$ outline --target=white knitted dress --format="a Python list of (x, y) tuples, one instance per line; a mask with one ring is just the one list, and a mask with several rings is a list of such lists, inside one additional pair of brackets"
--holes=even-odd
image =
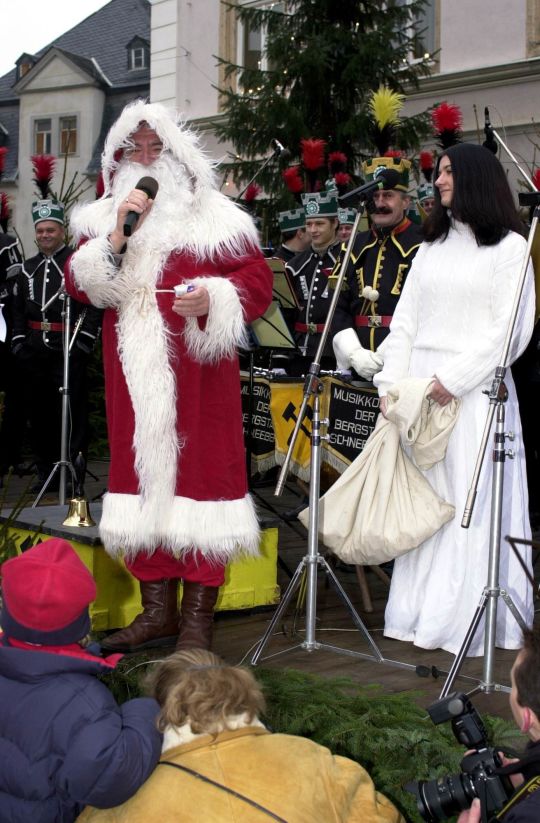
[[(465, 530), (460, 525), (488, 409), (488, 401), (482, 390), (490, 386), (496, 364), (498, 366), (526, 244), (523, 238), (511, 232), (497, 246), (479, 247), (469, 227), (454, 221), (446, 240), (421, 244), (393, 318), (385, 352), (384, 367), (374, 380), (382, 397), (391, 385), (406, 376), (425, 377), (436, 375), (446, 389), (463, 400), (459, 417), (451, 436), (445, 460), (424, 474), (438, 494), (456, 507), (456, 517), (421, 546), (396, 560), (385, 618), (385, 636), (413, 642), (423, 648), (442, 648), (455, 654), (459, 650), (488, 578), (492, 465), (490, 441), (479, 485), (471, 526)], [(512, 377), (508, 371), (506, 381), (509, 392), (505, 430), (515, 432), (517, 438), (507, 446), (515, 451), (516, 459), (505, 462), (502, 536), (530, 537), (524, 451), (516, 396)], [(532, 622), (532, 590), (512, 551), (503, 538), (501, 549), (500, 579), (530, 626)], [(531, 268), (527, 278), (512, 347), (512, 361), (523, 351), (531, 335), (534, 319), (534, 286)], [(520, 648), (521, 630), (501, 600), (497, 620), (497, 647)], [(471, 657), (483, 654), (484, 623), (483, 619), (469, 650)]]

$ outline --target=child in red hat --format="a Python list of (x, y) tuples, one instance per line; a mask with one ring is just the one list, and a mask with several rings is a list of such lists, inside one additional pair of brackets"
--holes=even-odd
[(122, 655), (101, 658), (80, 643), (90, 630), (88, 606), (96, 598), (96, 585), (91, 575), (67, 541), (54, 537), (5, 562), (2, 567), (2, 600), (0, 650), (0, 820), (13, 823), (68, 823), (75, 820), (84, 805), (91, 804), (103, 808), (115, 806), (129, 798), (151, 773), (160, 755), (161, 739), (155, 721), (159, 706), (153, 699), (141, 698), (128, 701), (120, 706), (98, 676), (113, 669)]

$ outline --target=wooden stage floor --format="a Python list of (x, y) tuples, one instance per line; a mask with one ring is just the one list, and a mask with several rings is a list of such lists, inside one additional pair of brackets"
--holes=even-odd
[[(398, 661), (423, 670), (429, 676), (419, 677), (414, 668), (403, 668), (388, 662), (378, 662), (374, 657), (360, 658), (321, 648), (309, 652), (299, 646), (304, 640), (304, 609), (300, 608), (295, 620), (296, 595), (266, 646), (260, 662), (264, 667), (297, 669), (324, 676), (347, 676), (360, 684), (379, 684), (389, 692), (416, 691), (420, 705), (425, 706), (436, 700), (444, 684), (444, 674), (438, 677), (431, 676), (432, 667), (446, 673), (453, 660), (452, 655), (440, 650), (428, 651), (416, 648), (413, 644), (384, 638), (382, 634), (387, 588), (377, 576), (368, 570), (367, 577), (373, 601), (373, 613), (364, 612), (356, 575), (345, 567), (336, 569), (336, 575), (359, 616), (365, 631), (358, 629), (332, 583), (328, 584), (326, 575), (318, 573), (316, 641), (372, 657), (367, 631), (386, 661)], [(264, 518), (279, 525), (279, 552), (278, 581), (284, 593), (290, 579), (286, 570), (294, 572), (307, 550), (307, 532), (297, 521), (287, 522), (279, 517), (283, 512), (295, 508), (300, 501), (300, 493), (293, 481), (287, 484), (284, 494), (278, 498), (273, 495), (274, 485), (253, 488), (259, 510)], [(215, 619), (214, 651), (233, 663), (250, 660), (254, 647), (266, 630), (276, 607), (265, 607), (246, 612), (222, 612)], [(507, 693), (497, 691), (489, 694), (480, 693), (473, 699), (479, 711), (511, 719)], [(483, 658), (468, 658), (460, 671), (470, 679), (458, 678), (453, 688), (465, 691), (471, 690), (482, 678)], [(86, 493), (90, 501), (100, 496), (106, 488), (108, 466), (106, 462), (92, 462), (89, 467), (95, 477), (87, 480)], [(498, 684), (508, 685), (510, 669), (516, 652), (495, 650), (495, 678)], [(5, 504), (9, 508), (20, 495), (27, 484), (27, 478), (13, 477), (6, 492)], [(45, 494), (41, 505), (58, 504), (58, 495)]]

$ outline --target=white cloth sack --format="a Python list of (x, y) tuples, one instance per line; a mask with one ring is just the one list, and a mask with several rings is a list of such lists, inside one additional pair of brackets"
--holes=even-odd
[[(427, 469), (444, 458), (449, 437), (457, 418), (460, 401), (456, 398), (444, 407), (427, 399), (433, 379), (405, 378), (388, 390), (387, 418), (380, 417), (362, 452), (321, 499), (319, 506), (319, 533), (323, 542), (343, 561), (359, 565), (384, 563), (418, 546), (454, 516), (455, 509), (436, 494), (418, 468)], [(300, 521), (307, 527), (309, 515), (307, 509), (299, 514)], [(401, 438), (410, 450), (416, 466), (402, 449)]]

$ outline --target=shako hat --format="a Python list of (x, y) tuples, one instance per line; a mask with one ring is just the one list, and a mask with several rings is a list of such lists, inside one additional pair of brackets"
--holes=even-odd
[(393, 188), (400, 191), (407, 192), (409, 187), (409, 174), (411, 166), (410, 161), (402, 157), (388, 156), (381, 156), (372, 158), (362, 163), (362, 168), (366, 183), (376, 179), (381, 172), (388, 169), (396, 171), (399, 175), (399, 180)]
[(64, 206), (61, 202), (49, 199), (45, 200), (39, 200), (32, 203), (32, 217), (34, 225), (46, 220), (58, 222), (64, 225)]
[(337, 190), (332, 190), (328, 191), (302, 193), (302, 201), (304, 208), (306, 219), (318, 217), (329, 218), (337, 217), (338, 203)]
[(278, 220), (280, 231), (283, 232), (295, 231), (305, 227), (306, 219), (306, 215), (303, 208), (291, 209), (293, 210), (283, 211), (278, 213)]
[(354, 225), (357, 213), (356, 209), (352, 208), (339, 207), (337, 214), (338, 220), (341, 225)]
[(421, 182), (417, 187), (417, 199), (421, 202), (426, 199), (434, 197), (434, 188), (433, 184), (426, 182)]

